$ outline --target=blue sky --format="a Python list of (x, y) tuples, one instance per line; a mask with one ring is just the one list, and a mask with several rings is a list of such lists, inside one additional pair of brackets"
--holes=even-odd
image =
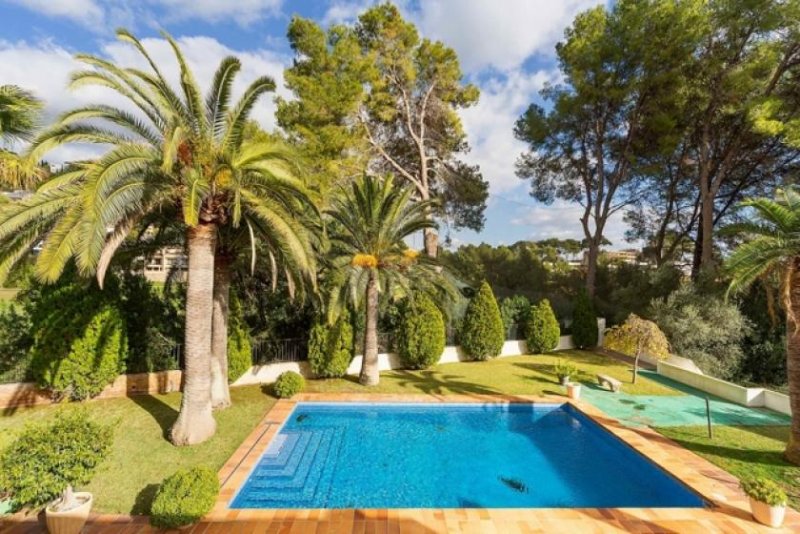
[[(136, 33), (159, 60), (172, 66), (171, 54), (157, 32), (163, 28), (178, 38), (201, 83), (209, 79), (220, 58), (235, 53), (243, 61), (242, 83), (266, 73), (276, 79), (281, 96), (290, 96), (282, 84), (282, 70), (292, 59), (284, 34), (293, 13), (324, 23), (349, 21), (373, 2), (366, 0), (0, 0), (0, 18), (3, 30), (0, 41), (0, 84), (17, 84), (32, 90), (47, 101), (48, 118), (86, 101), (110, 100), (103, 90), (88, 88), (72, 93), (65, 88), (69, 73), (80, 66), (70, 57), (77, 52), (92, 52), (128, 65), (138, 61), (128, 47), (115, 41), (112, 30), (123, 25)], [(513, 122), (531, 101), (538, 101), (538, 92), (544, 83), (558, 80), (553, 47), (577, 13), (602, 1), (598, 0), (405, 0), (396, 2), (426, 37), (442, 40), (458, 52), (466, 78), (481, 88), (480, 103), (461, 114), (472, 148), (467, 160), (479, 164), (491, 187), (486, 226), (480, 234), (469, 231), (453, 232), (454, 243), (511, 243), (523, 239), (554, 237), (582, 237), (579, 221), (580, 206), (560, 203), (544, 207), (528, 195), (528, 185), (514, 176), (514, 161), (525, 147), (512, 137)], [(274, 128), (274, 103), (265, 98), (255, 116), (267, 128)], [(608, 227), (607, 236), (617, 249), (624, 247), (624, 224), (617, 218)], [(68, 160), (91, 154), (90, 149), (79, 146), (54, 154), (52, 159)]]

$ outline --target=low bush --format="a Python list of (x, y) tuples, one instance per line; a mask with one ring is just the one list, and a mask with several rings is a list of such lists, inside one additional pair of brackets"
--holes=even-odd
[(321, 378), (338, 378), (344, 376), (353, 356), (353, 328), (351, 324), (349, 314), (344, 314), (331, 326), (323, 320), (316, 321), (311, 328), (309, 339), (308, 356), (310, 367), (315, 376)]
[(476, 294), (470, 302), (465, 313), (461, 326), (460, 343), (465, 352), (475, 360), (486, 360), (498, 355), (502, 349), (505, 338), (504, 328), (498, 305), (491, 288), (488, 283), (484, 281)]
[(787, 503), (787, 495), (777, 483), (769, 479), (762, 477), (754, 478), (742, 480), (740, 483), (741, 488), (748, 496), (760, 502), (773, 506), (785, 506)]
[(242, 315), (242, 309), (239, 301), (235, 294), (231, 294), (229, 306), (229, 318), (227, 348), (227, 357), (228, 381), (232, 383), (240, 377), (252, 367), (252, 350), (249, 333), (245, 327)]
[(445, 324), (442, 313), (428, 296), (421, 294), (413, 298), (404, 309), (404, 313), (397, 332), (395, 343), (398, 354), (404, 367), (412, 369), (425, 369), (437, 363), (444, 350), (446, 338)]
[(199, 466), (188, 469), (183, 469), (176, 472), (164, 480), (158, 489), (151, 506), (150, 519), (153, 526), (164, 528), (177, 528), (195, 523), (211, 510), (216, 500), (220, 487), (217, 475), (210, 467)]
[[(40, 387), (49, 389), (55, 399), (82, 400), (97, 395), (123, 371), (128, 347), (124, 321), (118, 309), (110, 304), (101, 304), (99, 308), (90, 309), (92, 314), (86, 312), (71, 316), (66, 316), (62, 319), (51, 317), (52, 321), (40, 326), (41, 330), (37, 333), (32, 351), (31, 372)], [(89, 305), (98, 304), (90, 301)]]
[(292, 371), (288, 371), (281, 374), (276, 381), (273, 387), (273, 391), (278, 398), (289, 398), (302, 391), (305, 386), (305, 379), (299, 374)]
[(111, 449), (114, 431), (110, 425), (102, 425), (89, 420), (84, 412), (76, 411), (61, 415), (53, 422), (29, 426), (5, 449), (0, 457), (0, 493), (6, 492), (10, 494), (17, 507), (41, 507), (56, 498), (68, 485), (79, 486), (87, 484), (98, 466)]
[(560, 329), (559, 324), (548, 300), (544, 299), (536, 305), (531, 306), (527, 321), (526, 330), (527, 335), (526, 340), (528, 352), (531, 354), (539, 354), (553, 350), (557, 347), (560, 339)]
[(598, 339), (598, 333), (597, 317), (593, 302), (585, 290), (580, 290), (576, 299), (573, 314), (573, 321), (571, 325), (572, 337), (575, 346), (582, 349), (596, 346)]

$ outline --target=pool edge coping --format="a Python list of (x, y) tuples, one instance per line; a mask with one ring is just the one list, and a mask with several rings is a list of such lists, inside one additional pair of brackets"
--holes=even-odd
[[(441, 515), (462, 515), (467, 511), (480, 511), (482, 516), (508, 518), (510, 514), (541, 519), (566, 516), (586, 518), (590, 516), (601, 518), (620, 515), (630, 520), (697, 521), (706, 526), (706, 532), (718, 521), (734, 521), (740, 529), (759, 531), (760, 526), (751, 519), (747, 497), (739, 490), (737, 480), (730, 474), (666, 437), (649, 428), (633, 428), (625, 426), (590, 403), (559, 396), (495, 395), (364, 394), (304, 393), (291, 398), (278, 400), (220, 470), (221, 491), (212, 511), (204, 517), (203, 522), (234, 521), (261, 521), (317, 518), (351, 512), (353, 517), (388, 517), (423, 511)], [(709, 505), (699, 508), (506, 508), (354, 509), (350, 510), (328, 509), (233, 509), (228, 506), (271, 441), (299, 402), (320, 403), (491, 404), (568, 404), (702, 498)], [(800, 529), (800, 515), (789, 507), (785, 526)], [(781, 532), (770, 528), (764, 532)]]

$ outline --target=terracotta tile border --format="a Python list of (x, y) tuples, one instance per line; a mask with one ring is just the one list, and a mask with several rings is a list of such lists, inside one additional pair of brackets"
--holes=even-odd
[[(180, 532), (211, 534), (217, 533), (338, 534), (373, 534), (494, 533), (498, 534), (624, 532), (648, 534), (777, 533), (800, 532), (800, 514), (789, 509), (783, 529), (770, 529), (752, 521), (747, 500), (738, 488), (738, 481), (731, 475), (674, 442), (649, 429), (627, 428), (587, 402), (570, 400), (558, 396), (489, 395), (460, 395), (302, 394), (291, 400), (279, 400), (267, 413), (218, 473), (222, 487), (215, 507), (198, 525)], [(292, 509), (235, 510), (229, 508), (230, 501), (281, 426), (298, 402), (465, 403), (569, 403), (604, 428), (704, 497), (711, 505), (706, 508), (543, 509), (368, 509), (364, 510)], [(146, 516), (95, 515), (83, 533), (96, 534), (133, 534), (159, 532), (148, 525)], [(24, 534), (44, 531), (40, 522), (0, 523), (0, 534)]]

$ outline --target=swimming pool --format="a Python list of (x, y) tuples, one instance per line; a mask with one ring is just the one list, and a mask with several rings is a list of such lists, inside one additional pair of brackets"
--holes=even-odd
[(562, 404), (397, 404), (298, 403), (231, 502), (230, 508), (429, 508), (644, 507), (701, 507), (705, 504), (699, 496), (570, 405)]

